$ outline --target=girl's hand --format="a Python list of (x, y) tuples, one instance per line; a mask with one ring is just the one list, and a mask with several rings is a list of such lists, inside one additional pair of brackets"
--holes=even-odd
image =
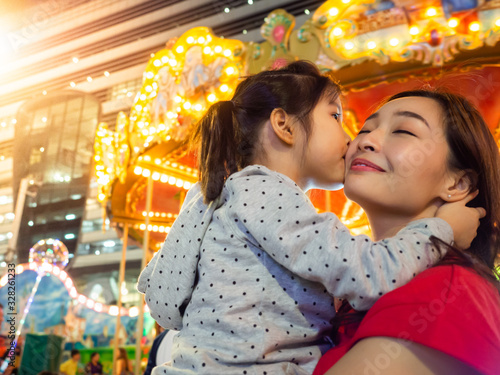
[(452, 227), (454, 235), (455, 246), (460, 249), (464, 250), (469, 248), (471, 243), (477, 234), (477, 230), (480, 224), (479, 220), (486, 215), (485, 209), (480, 207), (467, 207), (466, 204), (476, 197), (479, 191), (474, 191), (476, 192), (469, 193), (464, 199), (450, 203), (446, 203), (438, 209), (435, 216), (445, 220)]

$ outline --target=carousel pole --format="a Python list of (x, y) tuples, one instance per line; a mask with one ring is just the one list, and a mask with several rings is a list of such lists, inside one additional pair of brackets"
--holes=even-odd
[(128, 225), (126, 222), (124, 225), (122, 251), (122, 255), (120, 264), (119, 275), (119, 281), (118, 286), (119, 290), (117, 307), (118, 305), (118, 313), (115, 328), (115, 332), (113, 354), (113, 368), (112, 374), (115, 375), (116, 371), (117, 350), (119, 346), (119, 339), (121, 327), (121, 317), (122, 299), (122, 295), (121, 288), (124, 281), (125, 270), (126, 258), (127, 245), (128, 239)]
[[(147, 254), (149, 250), (149, 213), (151, 210), (152, 197), (153, 185), (153, 181), (150, 173), (148, 180), (146, 200), (146, 211), (145, 226), (143, 242), (143, 252), (142, 265), (141, 269), (144, 269), (146, 266), (146, 260)], [(142, 296), (140, 299), (139, 306), (138, 325), (136, 333), (137, 334), (136, 339), (135, 362), (135, 375), (140, 375), (141, 363), (141, 344), (143, 335), (144, 315), (144, 299)]]

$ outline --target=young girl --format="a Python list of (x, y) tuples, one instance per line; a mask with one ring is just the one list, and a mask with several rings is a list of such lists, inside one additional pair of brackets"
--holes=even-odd
[[(430, 246), (429, 237), (434, 235), (449, 243), (453, 238), (451, 227), (439, 218), (414, 221), (392, 238), (372, 243), (367, 236), (353, 236), (333, 213), (318, 214), (303, 190), (312, 188), (339, 189), (344, 180), (344, 158), (350, 140), (341, 126), (342, 111), (338, 86), (309, 63), (298, 62), (276, 71), (267, 71), (248, 78), (239, 84), (232, 100), (213, 105), (200, 123), (197, 133), (201, 140), (200, 161), (201, 182), (188, 193), (185, 203), (162, 248), (143, 271), (139, 279), (138, 289), (145, 297), (153, 318), (165, 328), (181, 330), (174, 340), (172, 363), (156, 367), (152, 374), (309, 374), (323, 352), (332, 346), (326, 338), (332, 327), (330, 321), (334, 317), (333, 296), (347, 299), (355, 308), (368, 309), (382, 295), (403, 284), (439, 260), (439, 253)], [(464, 206), (464, 202), (445, 208), (441, 214), (463, 238), (454, 238), (462, 247), (471, 242), (478, 224), (479, 211)], [(454, 218), (469, 217), (467, 224)], [(360, 169), (373, 167), (360, 163)]]

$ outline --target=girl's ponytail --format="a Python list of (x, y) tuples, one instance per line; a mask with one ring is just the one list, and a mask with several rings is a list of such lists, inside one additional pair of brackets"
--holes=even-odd
[(200, 175), (201, 190), (206, 203), (210, 202), (217, 198), (220, 194), (224, 185), (226, 178), (233, 173), (237, 172), (239, 167), (238, 146), (241, 138), (234, 117), (235, 104), (231, 101), (221, 101), (211, 106), (201, 120), (200, 120), (194, 133), (194, 140), (199, 146), (198, 160)]

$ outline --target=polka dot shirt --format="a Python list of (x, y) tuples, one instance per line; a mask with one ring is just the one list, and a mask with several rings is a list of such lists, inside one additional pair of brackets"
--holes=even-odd
[(335, 312), (333, 297), (346, 298), (357, 310), (367, 310), (382, 295), (406, 283), (415, 275), (439, 261), (439, 252), (429, 244), (429, 236), (434, 235), (448, 242), (452, 241), (452, 230), (444, 221), (434, 218), (413, 222), (394, 237), (373, 243), (367, 236), (353, 236), (334, 214), (328, 213), (318, 214), (307, 196), (290, 178), (255, 164), (229, 177), (219, 198), (206, 206), (197, 184), (189, 191), (184, 205), (163, 246), (140, 275), (138, 289), (144, 295), (152, 316), (163, 327), (181, 331), (174, 339), (171, 364), (156, 367), (152, 375), (173, 374), (311, 374), (322, 353), (331, 347), (328, 335)]

